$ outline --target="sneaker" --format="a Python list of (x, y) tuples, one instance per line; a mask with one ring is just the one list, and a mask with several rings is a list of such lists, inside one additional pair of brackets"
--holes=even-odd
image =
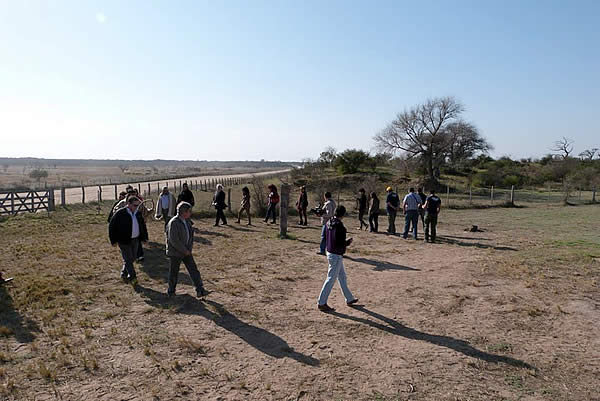
[(324, 312), (331, 312), (336, 311), (334, 310), (336, 309), (332, 308), (326, 304), (322, 305), (318, 305), (318, 310)]
[(316, 252), (316, 254), (321, 255), (325, 255), (326, 253), (319, 250), (319, 251)]
[(360, 299), (356, 298), (355, 299), (346, 303), (348, 307), (349, 306), (352, 306), (356, 304), (356, 302), (357, 304), (359, 300)]

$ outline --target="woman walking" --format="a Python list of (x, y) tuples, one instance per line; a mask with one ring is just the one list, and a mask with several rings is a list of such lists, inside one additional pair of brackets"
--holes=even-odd
[(248, 221), (247, 225), (250, 226), (251, 224), (251, 217), (250, 212), (251, 208), (250, 197), (250, 193), (249, 188), (245, 186), (242, 190), (242, 199), (240, 205), (241, 207), (238, 213), (238, 218), (237, 223), (239, 224), (241, 220), (242, 213), (245, 211), (247, 215), (248, 219)]
[(276, 185), (271, 184), (267, 187), (270, 191), (268, 198), (269, 199), (267, 213), (264, 222), (268, 222), (269, 217), (272, 216), (272, 224), (276, 224), (276, 207), (279, 202), (279, 197)]
[(299, 198), (296, 204), (300, 219), (299, 224), (299, 225), (303, 225), (306, 226), (307, 224), (307, 217), (308, 199), (305, 186), (302, 186)]
[(370, 196), (371, 200), (369, 208), (369, 220), (370, 232), (378, 232), (378, 219), (380, 206), (380, 202), (375, 192), (371, 192)]

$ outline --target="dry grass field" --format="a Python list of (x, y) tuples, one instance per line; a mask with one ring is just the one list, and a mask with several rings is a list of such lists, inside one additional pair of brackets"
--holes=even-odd
[[(353, 215), (344, 220), (355, 240), (345, 260), (350, 287), (361, 302), (357, 308), (346, 307), (337, 284), (328, 303), (338, 310), (328, 315), (316, 310), (316, 300), (327, 269), (325, 258), (315, 254), (320, 235), (315, 218), (308, 227), (290, 226), (290, 239), (277, 239), (277, 227), (265, 225), (257, 218), (254, 226), (236, 225), (214, 228), (212, 219), (196, 219), (199, 235), (193, 252), (210, 294), (205, 300), (196, 299), (183, 265), (177, 297), (165, 296), (167, 271), (162, 222), (151, 222), (145, 262), (136, 265), (140, 285), (136, 288), (121, 282), (119, 252), (108, 244), (106, 220), (107, 203), (99, 216), (94, 205), (79, 205), (51, 214), (17, 216), (0, 222), (0, 269), (16, 280), (0, 287), (0, 400), (351, 400), (599, 400), (600, 361), (600, 238), (598, 234), (599, 206), (506, 208), (443, 211), (438, 245), (357, 231)], [(474, 223), (484, 232), (464, 232)]]

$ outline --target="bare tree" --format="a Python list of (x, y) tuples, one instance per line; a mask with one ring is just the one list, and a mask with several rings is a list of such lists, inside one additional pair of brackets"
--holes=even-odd
[(583, 161), (592, 161), (598, 152), (599, 149), (597, 148), (593, 148), (591, 149), (587, 149), (580, 153), (579, 156)]
[(572, 152), (573, 150), (573, 145), (574, 141), (566, 137), (562, 137), (561, 139), (555, 142), (553, 147), (550, 149), (555, 152), (556, 152), (564, 159), (568, 158)]
[(463, 121), (460, 117), (464, 109), (463, 105), (452, 97), (445, 97), (431, 99), (406, 111), (399, 113), (396, 118), (378, 134), (374, 138), (377, 148), (382, 151), (403, 153), (408, 159), (416, 158), (420, 160), (427, 175), (426, 182), (427, 187), (436, 186), (439, 168), (447, 158), (452, 147), (456, 142), (457, 138), (470, 139), (468, 146), (464, 145), (462, 149), (466, 152), (486, 151), (490, 146), (482, 139), (474, 126)]

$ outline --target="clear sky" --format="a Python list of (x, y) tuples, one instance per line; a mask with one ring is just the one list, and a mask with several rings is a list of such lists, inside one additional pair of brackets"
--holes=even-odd
[(575, 140), (576, 153), (588, 147), (600, 147), (600, 130), (595, 118), (600, 113), (600, 1), (311, 1), (56, 1), (0, 0), (0, 156), (10, 157), (245, 160), (295, 160), (317, 156), (324, 147), (373, 149), (372, 136), (394, 118), (395, 113), (431, 97), (453, 95), (467, 106), (465, 118), (477, 125), (483, 134), (495, 147), (492, 156), (541, 156), (563, 135)]

